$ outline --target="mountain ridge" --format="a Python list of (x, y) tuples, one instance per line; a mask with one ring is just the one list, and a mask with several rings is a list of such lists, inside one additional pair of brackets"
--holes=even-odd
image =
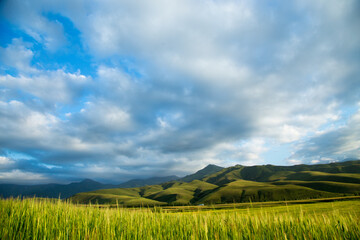
[(41, 184), (32, 185), (10, 184), (0, 184), (0, 197), (4, 198), (15, 197), (32, 197), (59, 198), (63, 199), (68, 198), (78, 193), (103, 189), (110, 189), (122, 187), (139, 187), (151, 184), (160, 184), (167, 181), (172, 180), (178, 179), (179, 177), (172, 175), (173, 176), (158, 177), (154, 177), (146, 179), (136, 179), (130, 180), (126, 182), (118, 184), (104, 184), (91, 179), (84, 179), (78, 182), (72, 182), (68, 184), (59, 184), (55, 183)]
[(170, 181), (172, 181), (180, 179), (178, 176), (174, 175), (169, 175), (171, 176), (159, 177), (153, 177), (145, 179), (133, 179), (123, 183), (117, 185), (120, 187), (125, 188), (140, 187), (148, 185), (154, 185)]
[(81, 203), (121, 204), (125, 206), (176, 205), (201, 204), (210, 204), (243, 202), (272, 201), (295, 200), (360, 195), (360, 160), (326, 164), (283, 166), (268, 165), (246, 166), (238, 165), (231, 167), (223, 168), (211, 174), (206, 174), (205, 168), (178, 180), (157, 185), (152, 185), (144, 187), (131, 188), (105, 189), (97, 191), (79, 193), (70, 198), (71, 201)]
[(179, 181), (190, 182), (194, 180), (198, 180), (202, 178), (217, 172), (223, 169), (224, 168), (213, 164), (210, 164), (205, 167), (192, 174), (190, 174), (182, 178), (178, 179)]

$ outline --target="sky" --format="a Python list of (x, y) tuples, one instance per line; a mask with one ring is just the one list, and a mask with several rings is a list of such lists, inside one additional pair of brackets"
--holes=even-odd
[(1, 0), (0, 5), (0, 183), (36, 184), (53, 182), (64, 183), (89, 178), (106, 183), (119, 183), (130, 179), (172, 175), (184, 176), (211, 164), (222, 166), (272, 164), (277, 165), (316, 164), (360, 158), (360, 0), (297, 0), (291, 1), (269, 0), (90, 0)]

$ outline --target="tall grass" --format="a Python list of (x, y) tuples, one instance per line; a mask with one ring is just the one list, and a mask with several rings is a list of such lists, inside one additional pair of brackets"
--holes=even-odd
[(254, 209), (222, 211), (206, 211), (178, 213), (167, 213), (163, 211), (154, 211), (147, 209), (101, 208), (94, 206), (82, 206), (60, 201), (54, 201), (34, 199), (9, 199), (0, 201), (0, 239), (360, 239), (360, 218), (359, 201), (354, 201), (300, 205), (284, 207), (272, 207), (260, 209)]

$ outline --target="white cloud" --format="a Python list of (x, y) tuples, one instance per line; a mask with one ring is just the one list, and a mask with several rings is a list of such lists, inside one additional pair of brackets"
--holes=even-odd
[(98, 78), (100, 82), (101, 80), (102, 87), (108, 90), (111, 90), (112, 93), (126, 93), (132, 86), (132, 84), (129, 78), (131, 78), (130, 77), (118, 68), (112, 68), (102, 65), (98, 67), (97, 72)]
[(290, 163), (292, 165), (298, 165), (304, 163), (300, 160), (296, 159), (289, 159), (287, 160), (289, 164)]
[(322, 157), (321, 156), (320, 161), (327, 162), (337, 162), (338, 160), (328, 157)]
[(234, 142), (223, 142), (215, 145), (206, 149), (203, 149), (190, 154), (185, 155), (189, 158), (188, 161), (193, 161), (203, 166), (207, 164), (216, 164), (222, 166), (232, 166), (237, 164), (246, 165), (248, 166), (253, 165), (262, 164), (264, 161), (262, 154), (269, 150), (265, 145), (265, 139), (256, 138), (248, 141)]
[(62, 24), (57, 21), (52, 21), (45, 17), (43, 14), (50, 10), (50, 6), (55, 7), (52, 3), (44, 1), (20, 1), (16, 0), (14, 1), (4, 1), (3, 5), (4, 11), (4, 16), (19, 27), (38, 42), (44, 45), (47, 49), (51, 51), (55, 51), (66, 44), (66, 39), (64, 33)]
[(331, 128), (327, 131), (323, 131), (301, 143), (297, 145), (297, 151), (293, 155), (293, 157), (302, 158), (307, 161), (311, 158), (317, 158), (317, 160), (328, 162), (332, 162), (349, 158), (353, 158), (360, 159), (360, 153), (360, 110), (354, 114), (349, 119), (346, 125), (342, 125), (337, 128)]
[(0, 47), (0, 61), (2, 61), (7, 66), (16, 68), (18, 71), (27, 73), (28, 72), (35, 72), (36, 70), (30, 66), (30, 64), (34, 54), (31, 50), (25, 47), (27, 44), (22, 39), (14, 38), (11, 44), (10, 44), (5, 48)]
[[(333, 118), (335, 107), (328, 109), (336, 100), (330, 101), (329, 98), (347, 90), (339, 88), (345, 78), (357, 70), (337, 57), (331, 46), (337, 43), (327, 39), (326, 35), (331, 26), (327, 24), (326, 20), (339, 21), (338, 25), (345, 24), (350, 10), (350, 4), (342, 4), (336, 11), (322, 2), (290, 3), (285, 4), (289, 12), (295, 15), (305, 14), (309, 11), (315, 22), (282, 14), (282, 9), (246, 1), (201, 2), (185, 1), (159, 1), (150, 4), (146, 2), (136, 3), (125, 1), (105, 1), (91, 9), (92, 15), (81, 10), (81, 2), (76, 3), (77, 12), (67, 9), (66, 5), (59, 8), (63, 15), (69, 17), (84, 35), (84, 45), (88, 45), (92, 51), (102, 57), (121, 56), (134, 57), (144, 62), (145, 69), (160, 86), (164, 81), (160, 73), (164, 72), (167, 81), (179, 81), (185, 78), (190, 79), (192, 84), (209, 92), (199, 97), (204, 102), (210, 101), (217, 102), (214, 107), (227, 106), (229, 117), (239, 121), (243, 120), (256, 122), (255, 136), (266, 136), (275, 138), (283, 142), (294, 142)], [(134, 86), (126, 75), (116, 69), (102, 65), (97, 71), (102, 87), (112, 98), (118, 95), (118, 100), (135, 93), (139, 94), (139, 85)], [(45, 4), (44, 9), (54, 8), (59, 2), (52, 4)], [(279, 63), (274, 55), (284, 56)], [(132, 99), (128, 99), (130, 105), (139, 103)], [(235, 113), (241, 104), (240, 117)], [(349, 32), (343, 32), (349, 36), (343, 39), (351, 39)], [(326, 5), (325, 11), (318, 6)], [(329, 46), (328, 50), (324, 49), (324, 43)]]
[(80, 117), (83, 124), (89, 124), (85, 127), (90, 128), (85, 131), (96, 131), (97, 127), (101, 131), (132, 131), (133, 125), (130, 114), (125, 110), (111, 102), (107, 102), (100, 99), (96, 99), (96, 102), (87, 102), (86, 107), (81, 110)]
[[(18, 76), (0, 75), (1, 94), (0, 111), (1, 147), (43, 153), (38, 161), (51, 162), (91, 162), (92, 172), (97, 170), (106, 172), (119, 166), (130, 167), (126, 171), (136, 174), (136, 167), (145, 166), (142, 170), (149, 174), (168, 169), (174, 173), (182, 165), (181, 174), (211, 163), (222, 165), (237, 163), (250, 165), (263, 163), (262, 155), (270, 150), (265, 147), (268, 141), (279, 143), (293, 143), (297, 148), (294, 155), (289, 157), (290, 165), (329, 158), (358, 156), (359, 146), (356, 116), (341, 128), (322, 129), (342, 119), (342, 108), (352, 106), (360, 100), (359, 59), (355, 53), (359, 52), (358, 5), (355, 1), (287, 1), (268, 4), (244, 0), (208, 1), (175, 0), (139, 1), (45, 1), (7, 1), (4, 7), (8, 20), (36, 40), (46, 51), (60, 49), (66, 42), (64, 25), (51, 18), (51, 14), (63, 17), (72, 22), (79, 32), (81, 45), (90, 57), (96, 75), (88, 77), (79, 72), (70, 73), (63, 70), (41, 70), (31, 65), (32, 57), (39, 52), (29, 50), (26, 42), (16, 39), (8, 46), (0, 49), (4, 64), (19, 70)], [(18, 90), (37, 98), (37, 104), (25, 99), (23, 94), (15, 95)], [(54, 107), (41, 108), (42, 104)]]
[(82, 75), (79, 71), (74, 73), (66, 73), (63, 69), (53, 70), (42, 70), (38, 69), (31, 64), (32, 59), (34, 55), (33, 51), (26, 47), (29, 43), (24, 42), (20, 39), (13, 39), (11, 44), (4, 48), (0, 48), (0, 53), (1, 59), (4, 63), (4, 64), (15, 68), (19, 73), (16, 77), (8, 74), (4, 75), (0, 75), (0, 87), (9, 90), (16, 91), (20, 89), (22, 92), (30, 94), (38, 98), (43, 102), (52, 104), (59, 103), (72, 103), (72, 101), (81, 95), (83, 90), (86, 86), (91, 84), (91, 78)]
[(11, 183), (26, 184), (30, 182), (34, 183), (38, 182), (37, 183), (43, 182), (48, 180), (48, 178), (41, 174), (31, 172), (23, 171), (18, 169), (14, 169), (9, 172), (0, 172), (0, 181), (2, 182)]
[(81, 88), (91, 83), (88, 78), (83, 75), (79, 73), (67, 73), (62, 70), (57, 70), (55, 71), (40, 71), (36, 74), (28, 75), (22, 75), (15, 77), (10, 75), (0, 76), (0, 85), (7, 88), (12, 89), (22, 89), (22, 91), (29, 93), (39, 98), (43, 101), (47, 103), (70, 103), (77, 97), (81, 94)]
[(14, 139), (18, 139), (20, 141), (29, 141), (29, 145), (32, 140), (41, 139), (46, 139), (49, 134), (54, 127), (58, 124), (58, 119), (52, 115), (47, 113), (43, 113), (29, 109), (28, 107), (21, 102), (15, 100), (8, 102), (0, 102), (0, 118), (2, 123), (0, 126), (1, 132), (3, 133), (0, 137), (4, 142), (9, 142)]
[(3, 148), (5, 148), (22, 151), (32, 149), (36, 149), (40, 151), (68, 152), (73, 154), (95, 152), (99, 152), (102, 148), (105, 152), (109, 149), (105, 143), (92, 143), (77, 137), (72, 136), (67, 131), (66, 124), (68, 123), (62, 121), (54, 115), (37, 111), (27, 106), (21, 102), (13, 100), (9, 102), (0, 102), (0, 123), (1, 121), (0, 130), (1, 131), (0, 140)]
[(9, 158), (4, 156), (0, 156), (0, 167), (3, 166), (5, 166), (13, 164), (15, 161), (14, 161)]

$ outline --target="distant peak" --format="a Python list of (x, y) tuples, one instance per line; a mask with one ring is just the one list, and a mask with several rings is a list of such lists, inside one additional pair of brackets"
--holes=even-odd
[(223, 168), (214, 164), (209, 164), (204, 168), (202, 169), (215, 168)]
[(83, 180), (79, 183), (97, 183), (97, 182), (91, 179), (87, 179), (89, 178)]
[(194, 180), (199, 180), (205, 177), (206, 176), (210, 175), (219, 171), (223, 169), (224, 168), (213, 164), (209, 164), (204, 168), (200, 170), (199, 169), (196, 173), (188, 175), (180, 179), (180, 181), (190, 182)]

